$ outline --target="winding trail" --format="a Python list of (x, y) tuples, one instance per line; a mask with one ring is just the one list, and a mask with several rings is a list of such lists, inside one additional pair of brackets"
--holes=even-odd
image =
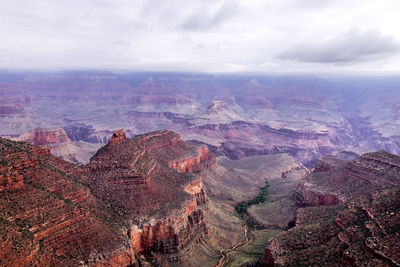
[(236, 244), (230, 249), (226, 251), (220, 250), (220, 253), (221, 257), (217, 265), (214, 266), (217, 267), (222, 267), (227, 263), (228, 263), (230, 259), (230, 255), (235, 252), (239, 251), (240, 248), (254, 241), (254, 237), (250, 232), (248, 229), (248, 227), (246, 221), (243, 228), (244, 230), (244, 240), (241, 241)]

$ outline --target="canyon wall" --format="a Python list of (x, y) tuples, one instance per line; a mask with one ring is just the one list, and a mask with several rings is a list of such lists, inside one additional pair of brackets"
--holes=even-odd
[[(326, 159), (318, 165), (318, 169), (307, 176), (295, 193), (295, 198), (299, 207), (296, 216), (296, 226), (270, 240), (260, 263), (270, 266), (283, 266), (295, 264), (304, 265), (322, 264), (335, 266), (340, 265), (363, 266), (367, 265), (376, 266), (397, 266), (399, 262), (399, 237), (397, 233), (400, 220), (399, 192), (400, 180), (400, 157), (384, 151), (365, 154), (347, 163), (337, 161), (333, 164), (328, 164)], [(332, 163), (332, 159), (327, 160)]]
[[(198, 243), (209, 233), (204, 220), (204, 213), (208, 200), (203, 184), (201, 168), (206, 168), (216, 159), (206, 148), (183, 142), (177, 134), (171, 131), (157, 132), (129, 139), (123, 130), (115, 132), (109, 143), (95, 154), (89, 164), (81, 166), (69, 163), (51, 155), (48, 149), (19, 142), (0, 139), (1, 160), (0, 201), (3, 208), (0, 219), (2, 226), (2, 251), (0, 255), (0, 262), (15, 266), (42, 264), (110, 266), (124, 266), (161, 261), (180, 263), (187, 261)], [(171, 162), (190, 162), (185, 157), (196, 159), (192, 167), (185, 168), (185, 172), (171, 168)], [(18, 241), (18, 246), (12, 244)]]

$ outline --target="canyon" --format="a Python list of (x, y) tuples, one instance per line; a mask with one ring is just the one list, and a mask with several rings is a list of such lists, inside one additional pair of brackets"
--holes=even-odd
[[(23, 73), (0, 81), (0, 266), (62, 265), (67, 266), (288, 266), (322, 264), (335, 266), (354, 265), (399, 266), (399, 202), (400, 145), (398, 115), (399, 98), (394, 77), (350, 78), (333, 79), (308, 76), (203, 74), (181, 73), (152, 73), (144, 72), (120, 74), (102, 71)], [(267, 201), (249, 207), (242, 217), (234, 210), (237, 204), (254, 198), (267, 181), (269, 185)]]
[(391, 77), (371, 79), (367, 85), (363, 79), (333, 79), (303, 76), (272, 76), (250, 75), (246, 76), (224, 75), (157, 73), (136, 73), (120, 74), (109, 72), (91, 72), (25, 73), (0, 82), (0, 136), (12, 138), (22, 138), (36, 129), (62, 129), (70, 140), (70, 145), (52, 149), (54, 154), (72, 162), (87, 163), (92, 155), (110, 139), (115, 130), (124, 128), (128, 137), (157, 130), (170, 129), (179, 133), (184, 140), (190, 140), (208, 145), (210, 150), (217, 156), (226, 156), (232, 159), (238, 159), (250, 156), (289, 153), (307, 167), (313, 168), (320, 156), (340, 154), (344, 152), (358, 154), (382, 149), (395, 154), (400, 153), (397, 117), (398, 95)]

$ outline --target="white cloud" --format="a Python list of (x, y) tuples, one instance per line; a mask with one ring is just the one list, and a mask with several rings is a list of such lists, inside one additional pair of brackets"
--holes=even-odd
[(264, 1), (254, 0), (168, 0), (96, 0), (60, 0), (56, 1), (0, 0), (0, 31), (2, 38), (0, 45), (0, 68), (37, 68), (41, 69), (88, 68), (200, 71), (274, 71), (323, 70), (336, 71), (385, 69), (395, 71), (400, 70), (400, 61), (396, 52), (400, 33), (400, 3), (395, 0), (346, 1), (342, 0), (268, 0)]

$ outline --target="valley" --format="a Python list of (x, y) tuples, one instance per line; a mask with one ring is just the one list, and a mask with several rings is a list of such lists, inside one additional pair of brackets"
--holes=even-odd
[[(238, 159), (250, 156), (288, 153), (308, 168), (313, 168), (319, 157), (332, 154), (349, 153), (357, 154), (384, 149), (397, 155), (400, 151), (397, 130), (397, 95), (390, 77), (374, 79), (368, 85), (362, 80), (336, 80), (302, 76), (240, 76), (195, 74), (144, 73), (122, 74), (103, 72), (62, 72), (57, 74), (35, 73), (18, 76), (15, 80), (0, 81), (0, 136), (21, 139), (38, 129), (52, 131), (56, 130), (65, 132), (70, 140), (68, 144), (59, 139), (60, 147), (56, 148), (57, 143), (52, 144), (54, 153), (72, 162), (86, 163), (100, 146), (106, 144), (115, 130), (124, 128), (129, 137), (156, 130), (170, 129), (180, 133), (183, 139), (206, 144), (216, 156), (226, 156), (231, 159)], [(376, 112), (370, 114), (371, 106)]]
[[(1, 152), (0, 209), (0, 266), (19, 266), (57, 264), (73, 266), (295, 266), (299, 262), (304, 266), (317, 263), (363, 265), (368, 260), (380, 266), (398, 266), (398, 201), (400, 140), (398, 134), (397, 108), (400, 95), (383, 80), (375, 80), (359, 89), (355, 80), (341, 81), (303, 76), (238, 76), (222, 75), (151, 73), (118, 74), (105, 72), (64, 72), (56, 74), (35, 73), (18, 76), (15, 80), (0, 81), (0, 148)], [(386, 86), (383, 92), (376, 93), (382, 84)], [(356, 88), (351, 91), (345, 90), (350, 85)]]

